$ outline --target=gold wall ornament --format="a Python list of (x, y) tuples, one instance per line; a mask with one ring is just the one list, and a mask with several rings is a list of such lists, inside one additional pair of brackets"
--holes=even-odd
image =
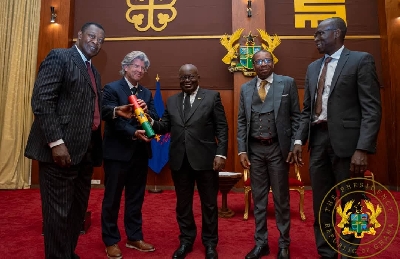
[[(126, 13), (126, 20), (129, 22), (134, 24), (136, 30), (143, 32), (149, 30), (150, 28), (157, 32), (164, 30), (169, 22), (173, 21), (177, 15), (177, 11), (174, 6), (177, 0), (173, 0), (168, 4), (155, 4), (155, 0), (147, 0), (149, 4), (132, 4), (130, 0), (126, 0), (127, 4), (129, 8)], [(157, 14), (158, 22), (162, 27), (156, 27), (154, 24), (154, 14), (155, 10), (161, 10), (170, 11), (170, 14), (161, 12)], [(145, 17), (143, 13), (134, 14), (138, 11), (147, 11), (147, 24), (145, 27), (141, 27), (142, 24)], [(144, 2), (145, 0), (139, 0), (140, 2)], [(161, 1), (163, 0), (156, 0)]]
[(277, 34), (271, 36), (265, 31), (261, 29), (257, 29), (260, 34), (261, 39), (265, 42), (268, 44), (266, 44), (262, 43), (262, 48), (270, 52), (272, 53), (274, 64), (278, 63), (278, 59), (273, 53), (276, 47), (280, 45), (281, 41)]
[(271, 36), (265, 31), (261, 29), (257, 29), (260, 34), (261, 41), (261, 45), (255, 45), (255, 39), (258, 35), (252, 35), (251, 31), (247, 36), (243, 36), (246, 40), (245, 45), (241, 45), (235, 42), (239, 40), (244, 29), (238, 29), (231, 35), (224, 34), (220, 40), (220, 43), (226, 48), (228, 52), (222, 59), (225, 64), (229, 65), (228, 70), (231, 72), (235, 72), (240, 71), (246, 76), (256, 76), (254, 69), (252, 60), (253, 54), (263, 49), (271, 52), (275, 65), (278, 61), (278, 58), (272, 53), (275, 49), (281, 42), (280, 38), (276, 34)]
[(239, 40), (241, 35), (244, 30), (245, 29), (241, 28), (237, 30), (230, 36), (226, 34), (222, 36), (221, 40), (220, 38), (220, 43), (226, 48), (228, 52), (222, 59), (222, 61), (226, 64), (231, 64), (232, 59), (236, 57), (237, 57), (237, 51), (239, 47), (239, 43), (238, 43), (234, 45), (235, 42)]
[(335, 17), (339, 17), (346, 21), (346, 8), (345, 4), (346, 0), (294, 0), (295, 24), (295, 28), (300, 28), (298, 29), (306, 28), (306, 22), (309, 21), (312, 28), (317, 28), (319, 22), (328, 18)]

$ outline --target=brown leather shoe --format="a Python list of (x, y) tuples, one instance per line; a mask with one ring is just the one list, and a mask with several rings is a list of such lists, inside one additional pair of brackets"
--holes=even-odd
[(126, 247), (136, 249), (143, 252), (150, 252), (155, 251), (155, 249), (153, 245), (147, 243), (142, 240), (137, 241), (133, 241), (127, 240)]
[(121, 259), (122, 257), (122, 253), (118, 245), (119, 244), (115, 244), (111, 246), (107, 246), (105, 250), (108, 258), (113, 259)]

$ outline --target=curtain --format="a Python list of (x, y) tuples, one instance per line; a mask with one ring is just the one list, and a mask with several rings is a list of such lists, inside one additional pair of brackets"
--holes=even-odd
[(40, 19), (40, 10), (41, 0), (35, 0), (26, 1), (16, 0), (1, 0), (0, 5), (1, 14), (0, 19), (0, 62), (2, 66), (0, 73), (0, 183), (0, 189), (21, 189), (30, 187), (30, 176), (31, 164), (30, 160), (24, 157), (24, 149), (33, 119), (33, 115), (30, 106), (30, 98), (32, 93), (36, 72), (37, 55), (39, 31)]

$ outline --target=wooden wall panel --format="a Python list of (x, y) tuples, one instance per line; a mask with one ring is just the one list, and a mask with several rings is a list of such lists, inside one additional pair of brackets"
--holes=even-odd
[(383, 93), (382, 97), (383, 101), (384, 119), (385, 130), (384, 132), (387, 143), (387, 156), (386, 158), (387, 164), (386, 168), (379, 167), (380, 170), (386, 170), (388, 177), (387, 184), (394, 189), (400, 190), (400, 178), (399, 174), (400, 166), (400, 126), (398, 120), (400, 113), (400, 107), (398, 103), (400, 99), (400, 16), (400, 1), (396, 0), (377, 0), (378, 4), (378, 12), (380, 31), (382, 42), (381, 46), (382, 66), (384, 67), (383, 76), (384, 83), (388, 86)]
[(226, 54), (225, 48), (219, 44), (219, 39), (201, 39), (197, 40), (168, 40), (136, 41), (132, 43), (125, 41), (117, 41), (105, 42), (98, 56), (93, 59), (94, 64), (99, 71), (102, 77), (102, 85), (120, 79), (119, 70), (121, 70), (121, 62), (125, 56), (127, 54), (134, 50), (140, 50), (146, 53), (150, 61), (150, 66), (149, 70), (141, 81), (143, 85), (151, 89), (155, 89), (155, 80), (157, 73), (161, 78), (161, 85), (162, 89), (172, 89), (179, 90), (178, 72), (180, 67), (184, 64), (189, 63), (196, 65), (198, 68), (202, 86), (211, 89), (233, 89), (233, 75), (227, 71), (226, 65), (221, 62), (221, 58)]
[[(365, 15), (374, 11), (373, 5), (377, 5), (379, 24), (377, 24), (375, 16), (369, 15), (365, 18), (356, 21), (348, 15), (349, 23), (358, 22), (351, 29), (352, 35), (380, 34), (380, 39), (369, 39), (367, 45), (364, 39), (347, 40), (345, 44), (351, 49), (368, 51), (374, 55), (382, 88), (383, 112), (382, 124), (378, 139), (378, 147), (377, 154), (370, 157), (370, 168), (375, 174), (377, 180), (384, 184), (399, 188), (400, 184), (398, 172), (400, 168), (400, 128), (397, 122), (400, 112), (397, 102), (400, 98), (400, 46), (400, 2), (396, 0), (370, 0), (374, 2), (364, 11), (359, 15)], [(121, 34), (112, 32), (115, 26), (109, 15), (101, 15), (97, 12), (91, 12), (87, 13), (77, 8), (77, 16), (74, 16), (75, 0), (42, 0), (41, 19), (39, 39), (38, 65), (52, 48), (65, 47), (71, 46), (72, 40), (80, 26), (90, 18), (95, 21), (99, 17), (108, 20), (111, 25), (106, 36), (123, 36), (138, 35), (127, 29), (121, 30)], [(213, 43), (201, 52), (213, 48), (211, 58), (205, 54), (200, 55), (207, 62), (198, 64), (204, 88), (225, 89), (220, 91), (227, 115), (229, 127), (229, 152), (226, 170), (233, 171), (242, 171), (241, 166), (238, 162), (236, 140), (236, 123), (240, 86), (250, 79), (243, 76), (239, 73), (229, 74), (220, 60), (224, 51), (223, 47), (218, 44)], [(246, 35), (250, 30), (254, 32), (256, 28), (266, 28), (268, 32), (281, 34), (284, 29), (282, 19), (273, 19), (273, 15), (277, 15), (276, 9), (273, 5), (285, 4), (288, 9), (292, 8), (293, 0), (274, 1), (270, 0), (259, 0), (253, 1), (253, 17), (247, 17), (245, 0), (232, 1), (231, 12), (230, 21), (218, 27), (215, 34), (230, 33), (238, 28), (245, 28)], [(280, 60), (276, 67), (276, 72), (295, 77), (297, 84), (302, 87), (306, 67), (311, 61), (316, 59), (320, 56), (312, 46), (312, 39), (306, 40), (289, 40), (285, 39), (276, 50), (276, 54)], [(129, 42), (119, 58), (110, 52), (112, 48), (119, 49), (120, 45), (107, 42), (104, 46), (104, 51), (94, 61), (103, 73), (111, 75), (105, 77), (102, 84), (118, 79), (119, 63), (125, 54), (133, 48), (143, 48), (148, 52), (151, 60), (157, 61), (158, 57), (152, 58), (153, 53), (164, 55), (173, 59), (176, 55), (187, 56), (189, 62), (200, 57), (194, 57), (189, 51), (175, 52), (168, 48), (162, 50), (162, 46), (166, 46), (165, 41), (155, 47), (150, 42), (146, 50), (147, 43)], [(154, 75), (159, 73), (161, 77), (162, 94), (164, 99), (180, 91), (178, 87), (178, 83), (173, 77), (178, 67), (178, 63), (172, 66), (165, 61), (160, 64), (154, 61), (145, 85), (154, 90)], [(173, 186), (168, 164), (158, 176), (149, 170), (148, 185)], [(208, 73), (203, 64), (217, 66), (219, 76), (224, 78), (225, 84), (208, 83), (207, 79)], [(308, 153), (304, 149), (304, 156), (306, 164), (301, 170), (302, 176), (306, 185), (310, 185), (308, 173)], [(37, 186), (38, 180), (37, 164), (34, 160), (32, 168), (32, 184)], [(57, 14), (57, 24), (50, 24), (50, 6), (55, 6)], [(103, 180), (103, 168), (96, 168), (93, 178)], [(303, 34), (285, 32), (286, 35), (309, 35), (313, 30), (305, 30)], [(210, 28), (193, 27), (195, 32), (204, 33)], [(299, 66), (298, 72), (293, 73), (288, 70), (288, 66)], [(351, 2), (352, 6), (361, 5), (360, 0), (356, 0)], [(299, 88), (300, 101), (302, 102), (304, 90)], [(183, 43), (191, 46), (192, 40)], [(186, 32), (180, 35), (195, 35)], [(73, 20), (80, 22), (75, 24), (74, 30)], [(354, 8), (350, 7), (350, 12), (354, 12)], [(78, 4), (87, 5), (86, 1)], [(236, 187), (242, 186), (240, 181)], [(168, 70), (158, 71), (164, 68)], [(267, 16), (266, 12), (272, 14)]]

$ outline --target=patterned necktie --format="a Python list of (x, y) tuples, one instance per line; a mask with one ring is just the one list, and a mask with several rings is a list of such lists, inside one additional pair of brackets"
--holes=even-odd
[(187, 119), (191, 108), (190, 100), (190, 96), (189, 94), (185, 94), (184, 103), (184, 116), (185, 120)]
[(260, 84), (260, 86), (258, 92), (259, 95), (262, 102), (264, 102), (264, 101), (266, 97), (267, 93), (265, 89), (265, 86), (268, 82), (266, 80), (262, 80)]
[(326, 76), (327, 70), (327, 65), (332, 59), (332, 57), (327, 57), (324, 62), (324, 66), (321, 73), (318, 83), (317, 98), (316, 97), (315, 110), (315, 115), (318, 116), (321, 114), (322, 110), (322, 97), (325, 85)]
[(100, 115), (98, 103), (98, 96), (96, 84), (94, 74), (91, 68), (90, 62), (86, 61), (86, 64), (89, 76), (90, 76), (92, 87), (95, 93), (95, 102), (93, 122), (92, 126), (92, 130), (96, 130), (99, 127), (100, 123)]

